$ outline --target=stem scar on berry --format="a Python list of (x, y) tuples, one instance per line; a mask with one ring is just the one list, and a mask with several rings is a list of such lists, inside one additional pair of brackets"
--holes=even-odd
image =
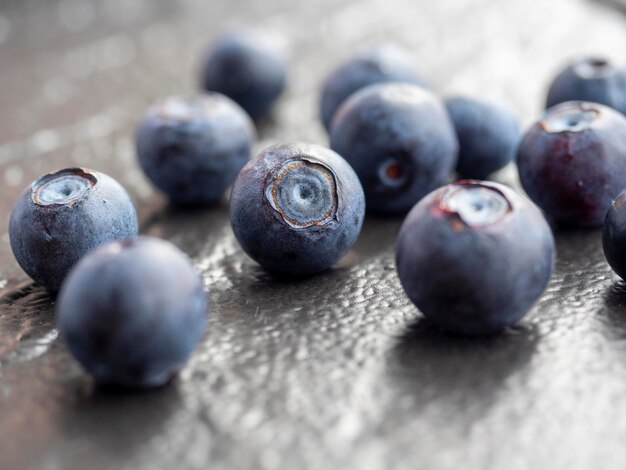
[(97, 184), (98, 180), (91, 170), (80, 168), (69, 168), (45, 175), (35, 181), (32, 185), (32, 199), (34, 203), (40, 206), (48, 206), (71, 205), (75, 203), (88, 191)]
[(273, 209), (278, 212), (289, 225), (295, 228), (304, 228), (316, 225), (323, 225), (336, 218), (337, 206), (338, 201), (335, 176), (332, 170), (321, 163), (300, 159), (286, 162), (275, 171), (274, 175), (266, 186), (265, 195)]
[(451, 223), (455, 231), (460, 231), (463, 225), (473, 227), (482, 227), (493, 224), (501, 219), (512, 210), (511, 204), (502, 192), (490, 185), (471, 180), (463, 180), (449, 187), (442, 197), (439, 203), (439, 209), (445, 213), (457, 215), (456, 218), (451, 219)]
[(545, 117), (540, 123), (541, 128), (548, 133), (577, 132), (583, 131), (591, 127), (600, 116), (600, 112), (592, 104), (583, 102), (571, 102), (570, 104), (564, 105), (557, 111)]

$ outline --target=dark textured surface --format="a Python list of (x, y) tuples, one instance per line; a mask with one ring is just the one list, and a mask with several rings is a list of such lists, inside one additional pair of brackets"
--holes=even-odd
[[(287, 37), (292, 50), (291, 82), (274, 118), (263, 124), (257, 150), (275, 142), (296, 139), (325, 144), (327, 139), (316, 117), (318, 84), (339, 59), (368, 42), (390, 38), (411, 49), (422, 74), (442, 93), (478, 93), (510, 103), (528, 125), (541, 110), (547, 82), (571, 55), (599, 53), (626, 60), (626, 21), (613, 10), (574, 0), (449, 1), (375, 0), (168, 1), (5, 0), (0, 8), (0, 215), (0, 469), (184, 469), (504, 469), (622, 469), (626, 461), (626, 289), (610, 271), (603, 258), (599, 231), (558, 232), (556, 273), (540, 303), (520, 326), (496, 338), (466, 340), (442, 335), (425, 324), (400, 289), (393, 262), (393, 244), (400, 220), (368, 217), (360, 241), (336, 269), (303, 282), (275, 281), (241, 253), (231, 233), (226, 205), (199, 212), (173, 211), (153, 192), (135, 164), (132, 137), (136, 122), (154, 98), (195, 88), (196, 61), (206, 41), (224, 24), (241, 21), (276, 30)], [(23, 186), (45, 171), (80, 163), (111, 174), (128, 187), (136, 201), (145, 233), (169, 239), (189, 254), (202, 271), (214, 308), (208, 335), (179, 378), (167, 388), (147, 394), (114, 394), (98, 391), (70, 358), (54, 327), (54, 298), (30, 284), (11, 256), (6, 233), (9, 210)], [(508, 167), (501, 178), (510, 181), (514, 172)]]

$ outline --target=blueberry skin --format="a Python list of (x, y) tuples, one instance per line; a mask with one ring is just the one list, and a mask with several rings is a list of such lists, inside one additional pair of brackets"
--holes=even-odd
[(605, 59), (592, 57), (579, 60), (571, 64), (556, 76), (550, 86), (547, 97), (546, 105), (547, 109), (559, 103), (570, 101), (584, 101), (600, 103), (610, 107), (626, 115), (626, 67), (615, 66)]
[(201, 278), (186, 255), (169, 242), (149, 237), (139, 238), (111, 243), (99, 248), (85, 257), (72, 271), (63, 285), (58, 302), (58, 328), (71, 353), (98, 383), (136, 388), (156, 387), (165, 384), (182, 366), (201, 339), (207, 326), (208, 302)]
[(357, 173), (365, 190), (368, 210), (381, 213), (405, 213), (420, 199), (438, 186), (446, 183), (454, 169), (457, 160), (458, 144), (454, 129), (443, 104), (433, 93), (415, 85), (399, 83), (383, 83), (369, 86), (357, 92), (345, 101), (333, 119), (330, 136), (331, 148), (344, 157)]
[(410, 56), (400, 48), (392, 45), (379, 45), (368, 49), (364, 49), (342, 63), (329, 74), (322, 87), (320, 103), (320, 115), (325, 129), (330, 130), (333, 117), (340, 106), (347, 98), (357, 91), (367, 86), (379, 83), (394, 82), (406, 82), (427, 88), (426, 82), (417, 74)]
[(244, 251), (260, 265), (272, 272), (296, 275), (308, 275), (328, 269), (344, 256), (359, 236), (364, 218), (365, 200), (361, 185), (355, 173), (345, 160), (329, 149), (316, 145), (301, 143), (293, 143), (272, 146), (263, 151), (244, 167), (234, 184), (231, 197), (231, 222), (234, 233)]
[(511, 110), (503, 106), (483, 100), (465, 96), (456, 96), (446, 99), (445, 104), (454, 126), (459, 143), (459, 151), (456, 169), (460, 175), (467, 178), (486, 179), (488, 175), (502, 168), (514, 159), (521, 135), (520, 128), (516, 117)]
[(601, 226), (612, 201), (624, 188), (626, 180), (626, 117), (610, 108), (596, 103), (568, 102), (556, 106), (547, 111), (545, 115), (526, 132), (518, 149), (517, 161), (521, 183), (530, 197), (551, 218), (557, 223), (583, 227)]
[(626, 190), (623, 190), (612, 203), (608, 211), (604, 222), (602, 238), (604, 255), (608, 263), (618, 276), (626, 280)]
[(554, 241), (550, 228), (539, 210), (525, 198), (505, 186), (494, 183), (465, 180), (437, 189), (419, 202), (410, 212), (401, 227), (396, 246), (397, 271), (402, 285), (409, 298), (423, 314), (435, 324), (452, 332), (468, 335), (493, 334), (521, 319), (538, 299), (548, 283), (554, 264)]
[(217, 203), (227, 188), (232, 184), (240, 170), (250, 158), (251, 150), (255, 137), (255, 132), (252, 122), (245, 112), (232, 100), (217, 93), (211, 93), (204, 96), (191, 97), (172, 96), (158, 102), (149, 109), (138, 127), (136, 138), (137, 155), (141, 166), (148, 178), (175, 203), (181, 205), (208, 205)]
[(287, 62), (286, 55), (281, 46), (274, 38), (259, 31), (248, 29), (238, 29), (226, 32), (219, 37), (208, 51), (201, 68), (201, 85), (204, 90), (222, 93), (237, 102), (255, 121), (268, 114), (286, 86), (287, 80)]
[(69, 271), (86, 253), (107, 242), (134, 237), (138, 231), (138, 222), (135, 208), (129, 195), (119, 183), (105, 174), (82, 168), (69, 168), (42, 176), (22, 192), (12, 212), (9, 223), (10, 242), (15, 257), (22, 268), (36, 283), (51, 290), (58, 290)]

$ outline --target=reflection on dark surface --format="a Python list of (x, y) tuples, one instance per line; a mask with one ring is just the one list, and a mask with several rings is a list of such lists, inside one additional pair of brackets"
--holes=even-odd
[[(9, 306), (34, 292), (40, 290), (45, 291), (47, 290), (35, 284), (31, 279), (9, 288), (0, 289), (0, 306), (4, 305)], [(54, 295), (50, 291), (46, 291), (51, 295)]]
[[(176, 379), (164, 387), (147, 391), (134, 391), (94, 386), (86, 377), (75, 381), (74, 388), (68, 390), (76, 395), (68, 397), (68, 402), (61, 412), (59, 423), (61, 431), (72, 445), (63, 449), (63, 453), (71, 460), (72, 454), (78, 453), (89, 454), (91, 462), (86, 468), (96, 465), (111, 465), (109, 455), (115, 455), (118, 461), (132, 461), (134, 454), (139, 451), (156, 436), (165, 432), (171, 423), (172, 417), (183, 410), (183, 402)], [(138, 415), (135, 410), (145, 407), (153, 412)], [(106, 427), (101, 426), (103, 422), (109, 423)]]
[(12, 289), (3, 291), (0, 295), (0, 365), (31, 360), (45, 353), (52, 341), (56, 340), (56, 334), (54, 330), (56, 323), (54, 304), (56, 294), (27, 280)]
[(404, 215), (384, 216), (368, 213), (365, 218), (362, 232), (353, 249), (359, 256), (366, 257), (381, 255), (386, 252), (390, 252), (395, 254), (395, 245), (398, 232), (404, 219)]
[(603, 309), (600, 312), (600, 318), (606, 320), (606, 334), (616, 339), (626, 339), (626, 282), (619, 280), (607, 287), (603, 297), (604, 301)]
[(626, 313), (626, 283), (622, 280), (618, 280), (609, 286), (606, 291), (605, 299), (606, 305), (613, 309), (616, 311), (624, 310), (624, 313)]
[(143, 235), (154, 236), (172, 241), (187, 253), (191, 258), (195, 258), (206, 244), (222, 235), (225, 228), (230, 228), (230, 216), (227, 202), (223, 200), (218, 205), (206, 207), (183, 207), (167, 204), (150, 215), (142, 226), (141, 231)]
[(404, 334), (399, 337), (393, 351), (389, 366), (393, 380), (397, 383), (408, 393), (416, 397), (416, 402), (422, 404), (434, 400), (442, 403), (441, 413), (459, 419), (460, 415), (470, 419), (484, 415), (485, 411), (495, 405), (500, 396), (506, 392), (506, 381), (511, 375), (523, 373), (535, 353), (539, 339), (538, 333), (533, 325), (525, 325), (507, 329), (502, 334), (486, 337), (464, 337), (448, 333), (439, 329), (426, 319), (420, 318), (410, 326)]

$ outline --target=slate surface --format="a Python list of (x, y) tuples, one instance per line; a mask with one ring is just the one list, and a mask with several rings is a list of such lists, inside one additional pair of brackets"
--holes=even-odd
[[(278, 141), (301, 140), (325, 144), (327, 140), (315, 115), (319, 81), (336, 62), (364, 44), (390, 39), (411, 49), (421, 71), (441, 93), (470, 92), (509, 102), (528, 125), (540, 112), (545, 86), (551, 75), (571, 56), (597, 52), (626, 61), (626, 21), (614, 9), (576, 0), (448, 0), (444, 1), (382, 0), (155, 1), (123, 0), (2, 0), (0, 8), (0, 469), (17, 469), (415, 469), (623, 469), (626, 460), (626, 290), (604, 263), (598, 231), (559, 231), (557, 270), (542, 300), (521, 325), (495, 338), (471, 340), (445, 336), (429, 327), (403, 295), (394, 270), (393, 242), (401, 220), (368, 218), (360, 241), (336, 269), (302, 282), (276, 282), (241, 253), (228, 226), (227, 202), (212, 210), (185, 212), (173, 210), (153, 191), (135, 166), (132, 138), (135, 123), (149, 102), (165, 94), (194, 91), (198, 59), (205, 44), (225, 24), (246, 23), (275, 30), (286, 38), (293, 54), (289, 89), (272, 119), (261, 126), (258, 149)], [(112, 174), (131, 190), (138, 207), (144, 232), (171, 240), (192, 256), (212, 293), (210, 332), (179, 378), (167, 388), (147, 394), (109, 394), (96, 389), (68, 355), (54, 328), (54, 298), (29, 282), (12, 258), (6, 233), (8, 214), (19, 191), (42, 172), (79, 163)], [(515, 181), (513, 167), (500, 174), (504, 181)]]

